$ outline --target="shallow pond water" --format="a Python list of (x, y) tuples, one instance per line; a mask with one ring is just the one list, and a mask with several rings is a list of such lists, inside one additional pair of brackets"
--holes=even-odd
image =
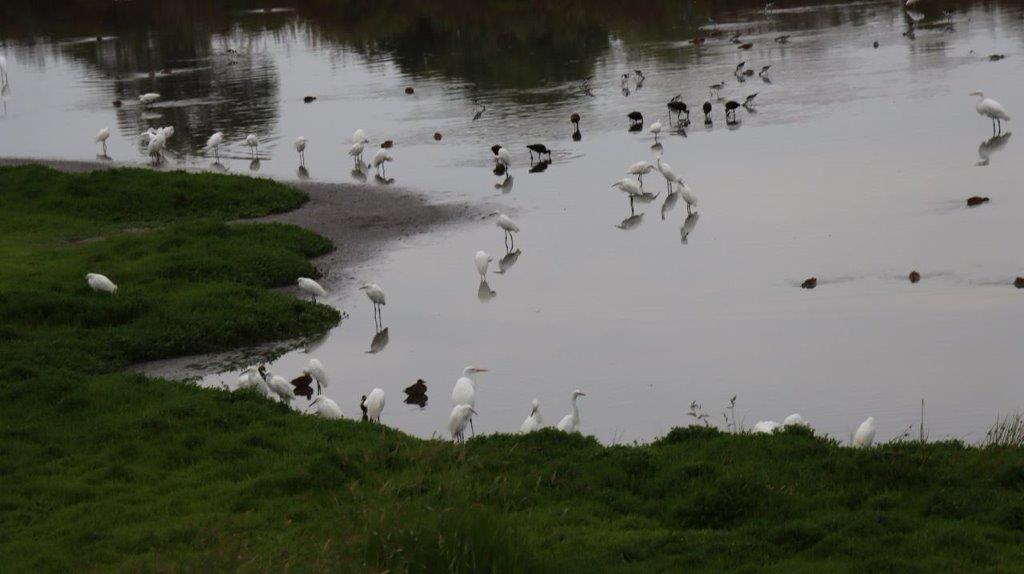
[[(512, 34), (488, 21), (453, 26), (401, 23), (375, 37), (368, 24), (320, 18), (303, 4), (269, 13), (238, 10), (197, 16), (192, 28), (181, 30), (106, 28), (4, 32), (10, 80), (0, 117), (0, 155), (92, 160), (98, 151), (91, 134), (110, 125), (109, 155), (116, 160), (145, 163), (136, 135), (148, 126), (175, 125), (167, 165), (210, 166), (200, 148), (215, 129), (227, 135), (216, 169), (294, 180), (299, 165), (291, 143), (299, 134), (310, 139), (304, 167), (313, 180), (361, 182), (346, 154), (352, 131), (361, 126), (373, 143), (394, 139), (386, 181), (365, 173), (369, 194), (388, 184), (419, 190), (441, 201), (470, 199), (495, 205), (518, 221), (517, 255), (507, 257), (502, 232), (490, 219), (417, 237), (363, 268), (331, 271), (382, 285), (389, 300), (382, 314), (388, 337), (377, 336), (369, 300), (353, 288), (331, 294), (331, 302), (352, 315), (313, 350), (289, 353), (270, 366), (274, 372), (294, 376), (310, 356), (320, 357), (334, 376), (328, 394), (355, 418), (359, 396), (378, 386), (388, 393), (384, 422), (424, 437), (444, 431), (452, 386), (465, 364), (490, 368), (478, 378), (477, 432), (515, 431), (537, 397), (547, 424), (566, 414), (571, 390), (581, 388), (582, 429), (606, 442), (648, 440), (686, 422), (694, 400), (718, 423), (732, 395), (745, 425), (799, 412), (820, 430), (844, 440), (866, 416), (875, 415), (883, 440), (917, 424), (924, 398), (929, 436), (980, 440), (995, 416), (1024, 404), (1024, 354), (1020, 353), (1024, 295), (1010, 284), (1024, 269), (1020, 156), (1009, 121), (998, 139), (967, 93), (982, 89), (1013, 112), (1024, 109), (1023, 11), (1016, 2), (939, 5), (924, 14), (908, 14), (891, 1), (812, 6), (777, 2), (774, 10), (701, 11), (669, 17), (655, 9), (619, 26), (611, 9), (564, 32)], [(647, 128), (654, 119), (664, 123), (660, 151), (698, 196), (698, 217), (691, 217), (655, 171), (644, 184), (661, 195), (631, 208), (626, 196), (610, 187), (635, 160), (654, 161), (658, 151)], [(719, 80), (726, 101), (758, 92), (755, 111), (738, 110), (738, 125), (726, 126), (721, 101), (713, 100), (712, 126), (705, 126), (699, 108)], [(665, 102), (678, 93), (691, 107), (692, 125), (681, 131), (670, 124)], [(420, 377), (430, 385), (427, 407), (403, 405), (402, 389)], [(494, 142), (512, 150), (512, 176), (506, 180), (491, 173)], [(553, 150), (551, 166), (532, 174), (526, 143), (543, 142)], [(472, 261), (480, 248), (495, 256), (487, 286), (481, 286)], [(741, 60), (757, 70), (770, 64), (769, 82), (755, 74), (739, 82), (732, 72)], [(699, 48), (687, 42), (701, 25), (721, 33)], [(250, 131), (260, 136), (259, 164), (254, 166), (243, 140)], [(648, 123), (641, 132), (628, 132), (627, 112), (642, 111)], [(639, 89), (633, 76), (626, 96), (618, 78), (637, 68), (647, 77)], [(148, 110), (133, 101), (148, 90), (165, 96)], [(991, 197), (990, 203), (968, 210), (963, 201), (972, 194)], [(568, 117), (580, 112), (582, 139), (574, 141)], [(727, 39), (736, 30), (754, 46), (744, 51)], [(517, 14), (509, 29), (539, 25)], [(799, 287), (811, 275), (820, 280), (813, 291)], [(912, 285), (906, 275), (916, 268), (923, 279)], [(592, 96), (580, 88), (589, 75)]]

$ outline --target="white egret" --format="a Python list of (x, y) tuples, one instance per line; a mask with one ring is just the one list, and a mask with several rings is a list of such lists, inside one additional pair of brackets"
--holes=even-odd
[(868, 417), (857, 429), (853, 436), (852, 443), (854, 447), (868, 448), (872, 446), (876, 432), (875, 419), (872, 417)]
[(256, 134), (252, 133), (247, 135), (245, 141), (246, 145), (250, 148), (251, 155), (255, 155), (259, 144)]
[[(475, 380), (471, 377), (475, 374), (483, 372), (487, 372), (487, 368), (480, 368), (473, 366), (468, 366), (464, 368), (462, 375), (456, 382), (453, 388), (451, 397), (453, 405), (467, 405), (471, 407), (475, 407)], [(475, 429), (472, 428), (472, 421), (470, 421), (471, 429), (475, 435)]]
[(318, 395), (322, 393), (322, 388), (326, 388), (328, 385), (328, 377), (325, 368), (321, 361), (315, 358), (311, 358), (307, 368), (310, 375), (317, 381), (317, 389)]
[(385, 294), (381, 287), (374, 283), (365, 283), (359, 289), (364, 291), (373, 304), (375, 323), (379, 320), (382, 322), (382, 311), (381, 307), (386, 305), (386, 299)]
[(574, 433), (578, 432), (580, 421), (579, 409), (577, 404), (579, 396), (587, 396), (578, 389), (573, 391), (571, 400), (572, 408), (572, 412), (564, 416), (557, 426), (558, 430), (569, 433)]
[(496, 153), (496, 162), (501, 165), (505, 168), (507, 175), (510, 171), (511, 165), (511, 156), (507, 149), (501, 147)]
[(304, 277), (299, 277), (297, 280), (297, 287), (303, 292), (311, 296), (311, 300), (315, 303), (317, 297), (326, 297), (328, 292), (316, 281), (310, 278)]
[(282, 402), (289, 404), (294, 398), (294, 389), (285, 378), (275, 375), (268, 377), (267, 384), (270, 391)]
[(484, 251), (481, 250), (476, 253), (475, 260), (476, 267), (480, 275), (481, 281), (485, 281), (490, 262), (494, 259)]
[(534, 432), (541, 428), (542, 422), (542, 418), (539, 409), (539, 401), (533, 398), (531, 414), (525, 419), (520, 428), (520, 432), (524, 434)]
[(628, 178), (624, 178), (610, 186), (613, 188), (617, 188), (629, 195), (631, 211), (633, 210), (635, 197), (643, 196), (643, 192), (640, 184), (635, 180)]
[(757, 433), (766, 434), (770, 434), (774, 432), (778, 429), (782, 428), (782, 425), (775, 421), (760, 421), (754, 425), (752, 432)]
[(464, 442), (464, 432), (467, 422), (472, 429), (472, 415), (477, 414), (472, 406), (463, 404), (454, 406), (449, 417), (448, 428), (454, 442)]
[(661, 173), (665, 179), (668, 187), (668, 191), (671, 192), (672, 183), (678, 182), (679, 183), (683, 183), (676, 174), (673, 168), (668, 164), (661, 161), (661, 156), (658, 156), (656, 163), (657, 168)]
[(641, 187), (642, 187), (642, 177), (655, 169), (654, 165), (646, 161), (640, 161), (631, 165), (627, 171), (627, 174), (636, 175)]
[(144, 105), (144, 106), (148, 106), (160, 99), (161, 95), (157, 93), (145, 93), (141, 95), (140, 94), (139, 99), (140, 103)]
[(489, 213), (488, 217), (497, 216), (496, 225), (504, 231), (505, 235), (505, 242), (506, 248), (509, 248), (509, 241), (511, 238), (511, 246), (514, 247), (514, 234), (519, 232), (520, 230), (517, 224), (509, 217), (497, 211)]
[(658, 138), (662, 130), (662, 125), (660, 121), (656, 121), (650, 125), (649, 129), (649, 133), (653, 134), (657, 143)]
[(352, 143), (360, 143), (358, 142), (368, 143), (365, 131), (361, 127), (353, 132), (352, 139)]
[(307, 138), (301, 136), (296, 138), (293, 144), (295, 149), (299, 155), (300, 159), (300, 165), (304, 165), (304, 154), (307, 144)]
[(256, 388), (264, 397), (270, 397), (272, 393), (267, 381), (267, 375), (264, 365), (258, 367), (250, 366), (239, 376), (239, 388)]
[(783, 422), (783, 426), (788, 427), (793, 426), (810, 427), (810, 425), (799, 413), (795, 413), (786, 417)]
[(366, 397), (363, 402), (366, 408), (367, 415), (370, 421), (379, 423), (381, 415), (385, 405), (385, 394), (383, 390), (379, 388), (374, 388)]
[(110, 132), (108, 128), (104, 127), (98, 131), (95, 137), (95, 142), (98, 142), (102, 144), (103, 155), (106, 156), (107, 154), (107, 150), (106, 141), (110, 136)]
[(8, 71), (7, 61), (4, 56), (0, 55), (0, 84), (6, 85), (8, 82)]
[(693, 210), (697, 204), (697, 199), (690, 188), (684, 183), (678, 181), (678, 191), (685, 202), (687, 206), (687, 215), (692, 214)]
[(107, 276), (96, 273), (88, 273), (85, 277), (88, 285), (93, 290), (108, 293), (112, 295), (116, 294), (118, 289), (117, 285), (110, 280)]
[(155, 165), (160, 163), (163, 149), (164, 149), (166, 142), (166, 137), (162, 134), (158, 134), (151, 138), (147, 146), (147, 152), (151, 157)]
[(174, 126), (165, 126), (158, 129), (157, 132), (158, 134), (163, 136), (166, 139), (170, 139), (175, 132)]
[(392, 157), (386, 153), (385, 149), (381, 149), (376, 152), (371, 161), (372, 166), (376, 169), (378, 175), (382, 174), (386, 175), (386, 169), (384, 164), (387, 162), (393, 161)]
[(339, 420), (343, 418), (343, 412), (336, 402), (329, 398), (323, 395), (319, 395), (310, 403), (310, 407), (316, 407), (316, 414), (323, 418), (334, 420)]
[(991, 119), (993, 123), (993, 132), (1001, 132), (1001, 121), (1009, 121), (1010, 117), (1004, 107), (996, 101), (990, 98), (986, 98), (983, 92), (979, 91), (969, 93), (969, 95), (978, 97), (979, 99), (976, 105), (976, 110), (979, 115), (985, 116)]
[(348, 152), (348, 156), (353, 157), (354, 162), (361, 163), (364, 149), (367, 142), (368, 144), (368, 140), (360, 140), (352, 145)]
[(204, 150), (208, 151), (212, 149), (215, 153), (215, 156), (218, 162), (219, 160), (219, 147), (224, 139), (224, 134), (218, 131), (212, 134), (208, 139), (205, 146)]

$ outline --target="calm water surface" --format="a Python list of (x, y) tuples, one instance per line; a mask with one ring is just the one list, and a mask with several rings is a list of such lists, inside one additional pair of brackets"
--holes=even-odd
[[(151, 16), (150, 25), (128, 26), (138, 14), (51, 28), (30, 22), (2, 29), (10, 79), (0, 116), (0, 155), (94, 160), (93, 133), (110, 126), (109, 156), (119, 161), (145, 163), (136, 135), (149, 126), (175, 125), (168, 164), (295, 179), (299, 164), (291, 140), (306, 135), (308, 177), (322, 181), (362, 182), (345, 153), (353, 130), (363, 127), (373, 142), (396, 140), (385, 182), (368, 173), (369, 194), (389, 184), (420, 190), (440, 200), (471, 200), (497, 205), (523, 228), (502, 274), (495, 272), (506, 247), (492, 219), (414, 238), (364, 268), (329, 271), (331, 275), (378, 283), (387, 291), (387, 345), (371, 354), (376, 333), (369, 301), (354, 289), (332, 293), (331, 302), (352, 315), (312, 351), (334, 374), (329, 393), (349, 415), (358, 416), (358, 397), (379, 385), (389, 395), (384, 422), (422, 436), (443, 432), (451, 388), (465, 364), (491, 368), (478, 378), (478, 430), (514, 431), (539, 397), (548, 424), (566, 414), (571, 390), (581, 388), (582, 429), (606, 442), (648, 440), (684, 423), (694, 400), (716, 419), (734, 394), (746, 425), (799, 412), (820, 430), (843, 439), (869, 414), (877, 418), (882, 439), (897, 436), (916, 421), (924, 398), (929, 435), (980, 440), (994, 416), (1024, 404), (1023, 297), (1009, 282), (1024, 271), (1020, 148), (1009, 132), (996, 140), (966, 93), (981, 89), (1018, 114), (1024, 109), (1024, 12), (1016, 2), (959, 3), (908, 16), (892, 1), (809, 6), (777, 1), (778, 9), (652, 11), (624, 20), (607, 6), (569, 24), (515, 14), (503, 25), (487, 18), (403, 15), (385, 26), (383, 14), (328, 18), (299, 4), (270, 13), (237, 10)], [(644, 180), (660, 196), (631, 210), (625, 195), (609, 188), (632, 162), (657, 156), (649, 133), (627, 133), (626, 113), (636, 110), (667, 125), (666, 100), (678, 93), (694, 109), (691, 127), (662, 134), (663, 158), (685, 177), (699, 199), (699, 217), (686, 225), (686, 204), (667, 202), (663, 182), (655, 172)], [(699, 108), (719, 80), (726, 100), (758, 92), (756, 113), (739, 111), (739, 125), (727, 127), (717, 100), (711, 127), (704, 127)], [(506, 182), (490, 173), (492, 143), (502, 143), (513, 151), (512, 177)], [(430, 399), (425, 409), (402, 404), (402, 388), (419, 378), (428, 380)], [(554, 150), (552, 166), (532, 174), (525, 143), (544, 142)], [(697, 48), (687, 42), (713, 13), (724, 36)], [(284, 356), (270, 369), (294, 376), (310, 356), (303, 349)], [(487, 285), (481, 286), (472, 262), (478, 248), (496, 257)], [(753, 75), (740, 84), (731, 72), (741, 60), (756, 69), (771, 64), (770, 84)], [(218, 165), (200, 149), (216, 129), (227, 134)], [(625, 95), (617, 78), (636, 68), (647, 80)], [(253, 163), (242, 139), (251, 131), (260, 136), (259, 163)], [(152, 90), (165, 97), (149, 110), (135, 104), (137, 95)], [(582, 141), (572, 141), (568, 115), (582, 113)], [(962, 201), (971, 194), (990, 196), (991, 204), (967, 210)], [(727, 39), (734, 30), (755, 46), (743, 52)], [(811, 275), (820, 279), (813, 292), (798, 288)], [(915, 286), (905, 279), (912, 268), (924, 276)], [(579, 88), (592, 75), (593, 97)]]

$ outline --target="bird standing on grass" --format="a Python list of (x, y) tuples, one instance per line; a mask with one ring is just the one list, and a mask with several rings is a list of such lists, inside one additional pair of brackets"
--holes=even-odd
[(872, 417), (868, 417), (857, 429), (853, 436), (852, 443), (854, 447), (863, 448), (868, 448), (872, 446), (876, 432), (875, 419)]
[(380, 423), (381, 414), (385, 405), (385, 394), (383, 390), (379, 388), (374, 388), (365, 398), (362, 402), (365, 406), (368, 419), (372, 422)]
[(481, 281), (486, 281), (486, 273), (493, 258), (484, 251), (481, 250), (476, 253), (475, 258), (475, 265), (480, 275)]
[(118, 289), (117, 285), (104, 275), (96, 273), (89, 273), (85, 275), (88, 286), (94, 291), (103, 292), (115, 295)]
[(321, 361), (315, 358), (311, 358), (307, 367), (310, 375), (314, 378), (317, 384), (317, 393), (322, 394), (322, 388), (327, 388), (329, 382), (325, 367)]
[(563, 417), (557, 426), (558, 430), (569, 433), (574, 433), (578, 432), (580, 421), (579, 409), (577, 403), (580, 396), (587, 396), (578, 389), (573, 391), (571, 400), (572, 408), (572, 412)]
[(539, 401), (533, 398), (531, 414), (524, 420), (519, 431), (523, 434), (527, 434), (539, 430), (542, 424), (542, 418), (539, 409)]
[[(464, 405), (475, 409), (475, 380), (472, 378), (476, 373), (487, 372), (487, 369), (473, 366), (468, 366), (464, 368), (462, 375), (456, 382), (453, 388), (451, 397), (453, 405), (457, 406)], [(469, 423), (472, 431), (475, 435), (475, 431), (472, 427), (472, 422), (470, 419)]]
[(339, 420), (343, 418), (343, 412), (335, 401), (323, 395), (320, 395), (314, 399), (309, 408), (316, 408), (315, 413), (320, 417), (333, 420)]
[(449, 418), (448, 429), (454, 442), (464, 442), (464, 430), (468, 423), (472, 429), (472, 416), (477, 414), (473, 407), (466, 405), (456, 405), (452, 410)]

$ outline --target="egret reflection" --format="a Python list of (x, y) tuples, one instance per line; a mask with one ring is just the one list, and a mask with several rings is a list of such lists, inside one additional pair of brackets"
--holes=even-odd
[(481, 280), (478, 286), (478, 293), (477, 291), (478, 300), (482, 303), (487, 303), (496, 296), (496, 291), (493, 291), (489, 285), (485, 280)]
[(300, 165), (297, 169), (296, 174), (298, 178), (302, 180), (306, 180), (310, 178), (310, 174), (308, 169), (304, 165)]
[(540, 173), (545, 171), (552, 162), (549, 160), (542, 160), (532, 165), (529, 170), (529, 173)]
[(513, 188), (513, 184), (514, 180), (513, 176), (509, 175), (505, 179), (498, 183), (495, 183), (494, 186), (496, 190), (500, 190), (502, 194), (506, 194), (511, 192)]
[(516, 264), (522, 252), (519, 248), (512, 251), (507, 252), (506, 255), (501, 258), (498, 263), (499, 269), (495, 273), (503, 274)]
[(350, 175), (353, 179), (361, 183), (366, 183), (367, 181), (366, 169), (362, 166), (351, 169)]
[(695, 228), (699, 218), (699, 212), (692, 212), (686, 218), (680, 230), (680, 237), (682, 245), (688, 244), (688, 238)]
[(384, 350), (389, 342), (389, 327), (386, 327), (376, 333), (371, 342), (370, 349), (366, 352), (369, 354), (375, 354)]
[(626, 218), (616, 225), (617, 228), (625, 230), (630, 230), (636, 228), (642, 222), (643, 212), (638, 214), (634, 214)]
[(260, 170), (261, 162), (259, 158), (255, 158), (250, 161), (249, 166), (250, 171), (256, 172)]
[(680, 193), (676, 191), (668, 194), (665, 199), (661, 207), (661, 216), (662, 220), (666, 220), (666, 214), (672, 210), (675, 206), (680, 196)]
[(383, 176), (379, 174), (375, 174), (374, 179), (375, 183), (382, 185), (390, 185), (394, 184), (395, 180), (394, 178), (388, 178)]
[(979, 144), (978, 153), (980, 160), (976, 165), (981, 166), (985, 166), (989, 165), (991, 155), (1002, 150), (1006, 145), (1011, 135), (1011, 131), (1006, 133), (993, 136)]

